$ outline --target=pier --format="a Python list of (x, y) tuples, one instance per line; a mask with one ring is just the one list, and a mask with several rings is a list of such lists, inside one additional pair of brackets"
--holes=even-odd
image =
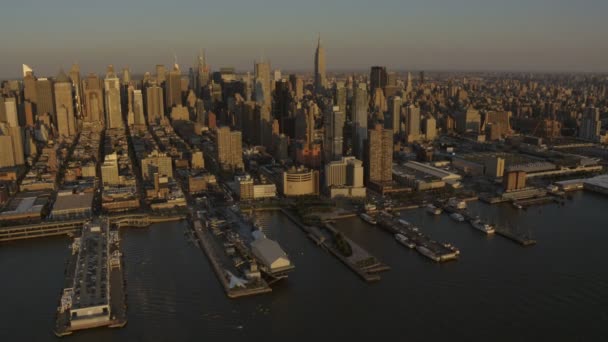
[[(364, 280), (368, 282), (373, 282), (381, 280), (379, 272), (388, 271), (390, 267), (382, 263), (372, 255), (350, 239), (337, 231), (334, 226), (326, 222), (322, 228), (304, 225), (294, 214), (285, 209), (281, 209), (281, 212), (297, 226), (308, 235), (307, 236), (317, 244), (328, 251)], [(346, 255), (338, 248), (336, 240), (339, 235), (350, 247), (351, 251), (351, 255)]]
[(118, 231), (110, 231), (110, 221), (107, 218), (86, 223), (82, 229), (81, 235), (75, 238), (71, 248), (71, 254), (67, 265), (65, 286), (61, 294), (60, 303), (57, 309), (56, 323), (54, 332), (58, 336), (65, 336), (79, 330), (101, 327), (123, 327), (127, 322), (126, 314), (125, 287), (122, 266), (122, 256)]
[(253, 284), (248, 287), (237, 286), (236, 282), (232, 281), (235, 276), (228, 273), (226, 269), (227, 265), (222, 262), (222, 258), (217, 249), (216, 244), (209, 229), (205, 227), (200, 219), (197, 218), (193, 220), (192, 225), (194, 232), (200, 243), (201, 248), (207, 257), (224, 291), (229, 298), (236, 298), (273, 292), (266, 282), (261, 282), (258, 284)]
[(457, 259), (460, 253), (458, 249), (451, 245), (438, 242), (432, 239), (419, 231), (419, 229), (406, 221), (396, 218), (385, 212), (381, 212), (377, 217), (377, 221), (379, 226), (394, 236), (397, 234), (404, 236), (410, 244), (410, 248), (414, 248), (422, 255), (436, 262), (445, 262)]
[[(77, 219), (79, 220), (59, 221), (53, 221), (15, 226), (4, 227), (0, 227), (0, 242), (5, 242), (17, 240), (46, 237), (64, 235), (72, 235), (78, 232), (89, 219)], [(111, 223), (116, 225), (120, 228), (129, 227), (147, 227), (153, 224), (157, 223), (178, 221), (185, 219), (185, 215), (169, 216), (152, 215), (143, 213), (134, 213), (132, 214), (125, 214), (112, 216), (108, 216)]]
[[(528, 233), (524, 233), (516, 232), (504, 227), (495, 226), (494, 231), (496, 234), (506, 238), (511, 241), (515, 242), (522, 246), (532, 246), (536, 244), (536, 240), (532, 239)], [(451, 206), (440, 203), (436, 203), (437, 206), (442, 208), (446, 213), (459, 213), (464, 217), (466, 221), (470, 223), (477, 218), (475, 217), (465, 209), (458, 209)]]

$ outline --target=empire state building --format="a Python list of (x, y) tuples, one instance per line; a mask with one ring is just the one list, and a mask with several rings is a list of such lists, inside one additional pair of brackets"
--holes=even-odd
[(326, 75), (325, 51), (321, 44), (321, 39), (319, 34), (317, 49), (315, 55), (315, 88), (316, 92), (320, 92), (321, 90), (325, 89), (327, 84)]

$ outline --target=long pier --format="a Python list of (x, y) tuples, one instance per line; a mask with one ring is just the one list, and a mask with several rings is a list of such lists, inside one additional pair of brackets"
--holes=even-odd
[(458, 249), (452, 245), (439, 242), (432, 239), (419, 231), (419, 229), (408, 222), (397, 218), (385, 212), (382, 212), (377, 216), (378, 226), (382, 228), (393, 235), (399, 234), (407, 239), (407, 243), (402, 243), (410, 248), (415, 249), (422, 255), (436, 262), (445, 262), (458, 259), (460, 253)]
[(361, 247), (344, 235), (343, 238), (351, 247), (353, 251), (352, 255), (348, 257), (343, 255), (334, 245), (332, 236), (339, 232), (329, 223), (324, 224), (323, 228), (309, 226), (305, 225), (287, 210), (282, 208), (281, 212), (298, 227), (305, 232), (310, 239), (314, 241), (317, 245), (322, 247), (328, 251), (365, 281), (369, 282), (373, 282), (381, 280), (379, 272), (388, 271), (390, 267), (382, 263), (377, 259)]
[[(522, 246), (532, 246), (538, 242), (532, 238), (528, 234), (517, 232), (512, 231), (507, 228), (496, 226), (495, 225), (494, 230), (496, 234), (501, 236)], [(464, 217), (467, 222), (470, 222), (476, 218), (466, 210), (462, 209), (458, 209), (445, 205), (441, 206), (446, 213), (459, 213)], [(441, 205), (439, 202), (435, 205)]]
[[(85, 223), (89, 221), (88, 219), (78, 219), (76, 220), (43, 222), (41, 223), (4, 227), (0, 227), (0, 242), (55, 236), (62, 235), (70, 235), (79, 231)], [(147, 227), (152, 224), (166, 222), (179, 221), (186, 218), (184, 215), (170, 216), (158, 216), (142, 213), (136, 213), (132, 214), (124, 214), (109, 217), (112, 224), (116, 224), (119, 228), (128, 227)]]

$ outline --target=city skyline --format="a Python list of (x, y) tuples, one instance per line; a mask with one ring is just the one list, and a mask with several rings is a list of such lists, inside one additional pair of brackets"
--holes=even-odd
[(47, 3), (35, 0), (4, 5), (0, 18), (0, 28), (4, 32), (0, 42), (6, 48), (0, 66), (0, 78), (18, 76), (21, 63), (31, 65), (40, 74), (54, 75), (61, 68), (78, 61), (84, 72), (103, 70), (106, 65), (130, 66), (135, 73), (150, 72), (157, 63), (172, 65), (174, 55), (178, 56), (181, 65), (192, 65), (200, 48), (206, 48), (210, 67), (232, 66), (240, 70), (251, 70), (251, 60), (263, 57), (270, 59), (274, 68), (298, 71), (312, 70), (313, 64), (310, 51), (314, 51), (318, 33), (322, 34), (328, 70), (365, 70), (371, 64), (385, 65), (394, 70), (515, 71), (608, 72), (608, 64), (604, 57), (608, 52), (608, 47), (603, 43), (606, 27), (601, 17), (608, 4), (593, 0), (576, 3), (538, 1), (503, 4), (470, 0), (455, 4), (423, 3), (419, 1), (404, 4), (391, 0), (371, 5), (358, 0), (346, 5), (342, 0), (327, 4), (268, 1), (261, 5), (239, 1), (199, 4), (192, 1), (182, 1), (177, 4), (164, 4), (154, 1), (145, 7), (131, 3), (123, 4), (114, 0), (85, 6), (71, 1), (67, 8), (55, 8)]

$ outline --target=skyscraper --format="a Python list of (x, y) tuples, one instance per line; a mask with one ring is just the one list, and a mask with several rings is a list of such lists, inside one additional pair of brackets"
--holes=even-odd
[(424, 126), (425, 130), (424, 132), (425, 134), (426, 140), (433, 140), (435, 139), (437, 135), (436, 120), (433, 116), (429, 115), (425, 120)]
[(344, 82), (340, 81), (335, 83), (334, 105), (338, 106), (343, 113), (346, 113), (347, 107), (346, 109), (347, 99), (347, 90), (345, 86)]
[(24, 146), (23, 129), (20, 127), (10, 127), (9, 130), (12, 140), (13, 144), (14, 158), (16, 165), (22, 165), (25, 163), (24, 154)]
[(39, 78), (36, 83), (37, 103), (37, 114), (42, 114), (47, 113), (53, 117), (55, 113), (54, 99), (53, 92), (53, 88), (51, 80), (44, 78)]
[(259, 105), (264, 106), (271, 107), (271, 87), (270, 72), (271, 68), (269, 62), (260, 61), (255, 63), (254, 67), (255, 77), (255, 100)]
[(600, 112), (599, 108), (591, 107), (586, 109), (586, 110), (581, 121), (579, 132), (579, 137), (582, 139), (597, 142), (601, 139), (601, 129)]
[(393, 130), (394, 134), (401, 134), (401, 114), (402, 100), (400, 96), (394, 96), (389, 99), (388, 104), (388, 108), (387, 115), (385, 115), (385, 120), (384, 122), (385, 128)]
[(316, 92), (319, 92), (326, 88), (327, 84), (326, 75), (325, 52), (324, 48), (321, 44), (321, 38), (319, 33), (317, 46), (315, 56), (315, 88)]
[(106, 76), (104, 81), (105, 85), (106, 119), (106, 128), (119, 128), (123, 127), (121, 107), (120, 84), (120, 80), (115, 74), (113, 66), (111, 64), (108, 68)]
[(166, 79), (166, 68), (164, 65), (158, 64), (160, 65), (156, 65), (156, 80), (159, 85), (162, 86)]
[(374, 94), (377, 88), (383, 89), (387, 84), (387, 74), (386, 67), (380, 66), (372, 66), (370, 73), (370, 88), (372, 94)]
[(421, 116), (420, 113), (420, 109), (414, 106), (415, 105), (411, 105), (407, 107), (406, 116), (406, 120), (407, 142), (414, 142), (418, 140), (420, 136), (420, 120)]
[(84, 91), (84, 101), (85, 109), (84, 122), (103, 122), (104, 118), (104, 105), (102, 89), (99, 77), (95, 74), (89, 74), (85, 80)]
[(164, 104), (162, 88), (155, 84), (156, 83), (151, 83), (146, 89), (146, 109), (148, 121), (149, 124), (154, 124), (164, 116)]
[(145, 125), (146, 123), (144, 112), (144, 108), (143, 101), (142, 91), (138, 89), (134, 89), (133, 92), (133, 106), (134, 120), (134, 124), (139, 126), (141, 125)]
[(76, 134), (76, 128), (74, 114), (74, 101), (72, 93), (72, 82), (62, 69), (57, 77), (54, 85), (55, 95), (55, 100), (57, 120), (56, 123), (57, 129), (60, 136), (71, 136)]
[(179, 105), (183, 105), (182, 101), (181, 90), (181, 72), (178, 64), (176, 63), (173, 67), (172, 71), (168, 72), (168, 77), (166, 83), (166, 102), (165, 104), (168, 112), (175, 106)]
[(15, 165), (12, 138), (8, 133), (3, 131), (4, 132), (0, 132), (0, 168), (16, 166)]
[(374, 182), (378, 183), (389, 182), (392, 180), (392, 166), (393, 144), (393, 132), (387, 129), (383, 129), (382, 125), (378, 124), (372, 129), (369, 129), (366, 144), (366, 164), (365, 168), (368, 182)]
[(345, 113), (337, 106), (335, 106), (331, 109), (328, 108), (324, 113), (324, 154), (326, 162), (341, 158), (343, 154), (343, 132), (345, 121)]
[(217, 154), (218, 152), (217, 160), (221, 169), (224, 170), (230, 170), (243, 169), (242, 146), (242, 137), (240, 131), (231, 131), (228, 126), (224, 126), (217, 129)]
[(5, 98), (3, 103), (4, 109), (4, 120), (8, 123), (10, 127), (19, 127), (19, 123), (17, 105), (17, 100), (13, 97)]
[(32, 72), (27, 72), (23, 79), (24, 95), (24, 99), (34, 104), (38, 103), (37, 102), (37, 92), (36, 79), (33, 74)]
[(365, 83), (359, 83), (359, 85), (353, 89), (353, 95), (351, 108), (352, 112), (353, 131), (352, 136), (352, 141), (354, 154), (358, 159), (362, 159), (363, 155), (363, 143), (366, 138), (367, 134), (368, 110), (369, 103), (368, 98), (367, 88)]
[(205, 50), (202, 50), (199, 54), (198, 58), (197, 69), (197, 93), (200, 97), (201, 92), (201, 88), (205, 86), (209, 83), (210, 77), (210, 71), (206, 59)]
[(457, 131), (462, 134), (469, 133), (473, 133), (477, 134), (480, 132), (481, 118), (479, 111), (473, 108), (469, 108), (466, 112), (459, 113), (457, 116), (457, 120), (456, 127)]
[(75, 99), (74, 103), (75, 109), (74, 113), (76, 118), (82, 118), (83, 112), (83, 92), (84, 94), (80, 73), (80, 68), (78, 64), (73, 64), (70, 70), (69, 75), (74, 91), (74, 99)]

